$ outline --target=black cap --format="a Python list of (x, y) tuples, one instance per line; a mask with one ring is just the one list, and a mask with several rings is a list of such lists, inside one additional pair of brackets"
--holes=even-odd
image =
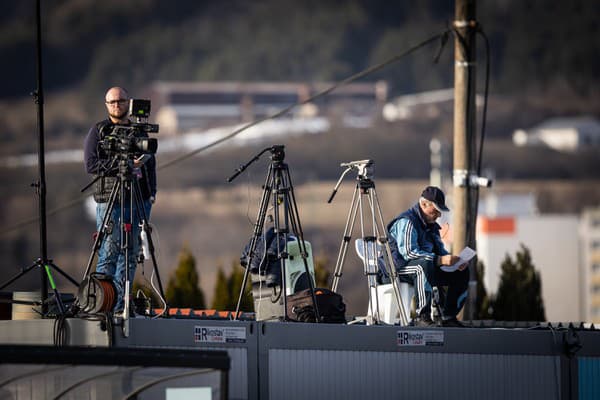
[(445, 196), (441, 189), (437, 187), (432, 186), (428, 186), (422, 192), (421, 196), (427, 200), (431, 201), (439, 211), (449, 211), (449, 210), (445, 203)]

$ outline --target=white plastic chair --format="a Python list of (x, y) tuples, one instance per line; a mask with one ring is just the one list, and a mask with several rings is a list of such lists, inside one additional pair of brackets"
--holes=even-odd
[[(377, 299), (379, 303), (379, 321), (389, 324), (396, 324), (401, 322), (398, 305), (395, 299), (393, 286), (390, 282), (389, 284), (378, 284), (374, 287), (370, 287), (371, 292), (370, 295), (373, 300)], [(410, 311), (412, 299), (414, 294), (414, 290), (413, 286), (405, 282), (401, 282), (398, 278), (398, 287), (400, 295), (405, 311), (405, 321), (411, 321)], [(377, 257), (372, 257), (375, 246), (378, 257), (382, 250), (380, 245), (373, 242), (369, 242), (366, 247), (368, 264), (369, 271), (378, 271)], [(355, 239), (355, 249), (358, 255), (364, 263), (365, 259), (365, 248), (363, 238)], [(375, 313), (371, 308), (371, 303), (370, 301), (367, 314), (370, 318), (376, 318)]]

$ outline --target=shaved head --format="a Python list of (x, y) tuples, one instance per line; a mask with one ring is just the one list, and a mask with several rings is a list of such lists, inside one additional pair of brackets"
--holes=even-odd
[(119, 96), (115, 98), (128, 99), (129, 99), (129, 95), (126, 89), (116, 86), (107, 90), (105, 97), (106, 101), (108, 101), (109, 94), (113, 96), (113, 97), (117, 96)]
[(107, 109), (109, 117), (113, 123), (123, 123), (127, 122), (127, 118), (129, 97), (128, 92), (124, 88), (120, 87), (111, 87), (106, 93), (105, 98), (105, 102)]

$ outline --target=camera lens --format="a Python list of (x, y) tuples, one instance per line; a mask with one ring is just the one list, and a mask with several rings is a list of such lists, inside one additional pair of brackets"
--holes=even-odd
[(144, 153), (151, 154), (155, 154), (158, 146), (158, 142), (156, 138), (136, 138), (133, 144), (136, 150)]

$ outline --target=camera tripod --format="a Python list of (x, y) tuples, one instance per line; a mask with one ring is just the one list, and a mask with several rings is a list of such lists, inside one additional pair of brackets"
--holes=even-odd
[[(50, 269), (54, 269), (76, 286), (79, 286), (78, 282), (76, 281), (70, 276), (53, 263), (51, 259), (46, 259), (46, 261), (39, 257), (34, 263), (29, 266), (24, 268), (16, 275), (1, 285), (0, 291), (30, 271), (35, 268), (40, 268), (45, 275), (48, 283), (49, 283), (54, 295), (54, 300), (56, 303), (57, 311), (61, 316), (66, 312), (65, 308), (61, 298), (61, 295), (57, 288)], [(48, 296), (42, 295), (40, 304), (36, 301), (31, 302), (27, 301), (18, 301), (14, 300), (11, 302), (18, 304), (29, 304), (34, 305), (41, 304), (42, 308), (42, 316), (45, 316), (47, 312), (48, 304), (51, 298), (44, 298)], [(46, 284), (44, 280), (43, 285)]]
[[(308, 255), (298, 214), (298, 210), (290, 175), (288, 165), (283, 162), (285, 155), (283, 145), (275, 145), (261, 151), (247, 163), (239, 168), (228, 180), (229, 183), (268, 150), (271, 154), (271, 160), (263, 190), (257, 218), (247, 254), (247, 263), (236, 307), (235, 318), (237, 320), (250, 269), (250, 262), (254, 257), (258, 241), (263, 232), (268, 206), (271, 199), (274, 212), (274, 232), (277, 238), (282, 234), (286, 245), (282, 248), (280, 240), (276, 239), (277, 245), (277, 259), (280, 263), (282, 284), (281, 289), (283, 300), (283, 310), (284, 320), (289, 320), (287, 313), (287, 301), (286, 297), (287, 289), (285, 262), (289, 255), (287, 247), (289, 233), (291, 233), (297, 237), (300, 251), (312, 298), (315, 313), (316, 321), (320, 323), (320, 316), (317, 304), (314, 287), (307, 261)], [(279, 206), (283, 204), (283, 215), (281, 215)]]
[[(128, 336), (128, 321), (130, 314), (129, 306), (130, 284), (134, 277), (130, 277), (130, 253), (133, 249), (134, 240), (141, 240), (133, 236), (136, 231), (134, 224), (136, 220), (140, 222), (141, 232), (145, 232), (148, 242), (149, 251), (158, 282), (161, 298), (165, 298), (164, 292), (158, 269), (151, 233), (138, 181), (134, 174), (131, 159), (127, 153), (118, 154), (118, 167), (117, 180), (111, 191), (105, 212), (102, 218), (102, 224), (94, 242), (92, 252), (89, 258), (83, 278), (83, 282), (89, 281), (91, 265), (106, 236), (111, 234), (111, 229), (117, 229), (110, 221), (116, 203), (120, 200), (121, 204), (119, 220), (120, 238), (119, 249), (124, 254), (125, 264), (124, 274), (125, 282), (123, 299), (124, 303), (123, 316), (123, 328), (125, 336)], [(125, 201), (129, 201), (129, 214), (126, 222), (125, 207)], [(81, 191), (83, 191), (103, 176), (99, 176)]]
[[(381, 252), (386, 271), (391, 278), (395, 301), (397, 302), (401, 323), (407, 325), (404, 308), (397, 281), (397, 275), (391, 252), (387, 235), (387, 230), (383, 222), (383, 218), (372, 175), (373, 160), (362, 160), (341, 164), (341, 167), (346, 167), (335, 186), (327, 203), (331, 203), (345, 175), (352, 170), (357, 171), (357, 181), (345, 227), (341, 244), (336, 263), (332, 285), (332, 290), (336, 291), (340, 280), (349, 244), (358, 213), (360, 217), (360, 230), (362, 238), (358, 245), (369, 289), (369, 308), (371, 312), (367, 319), (367, 324), (380, 323), (380, 308), (377, 288), (378, 262), (379, 256)], [(366, 217), (370, 219), (371, 225), (370, 235), (365, 232), (365, 212), (363, 205), (364, 201), (368, 202), (368, 213)]]
[[(42, 52), (41, 29), (41, 7), (40, 0), (36, 0), (36, 70), (37, 86), (36, 90), (31, 93), (37, 106), (38, 138), (38, 157), (39, 181), (30, 185), (36, 188), (36, 192), (39, 201), (40, 231), (40, 254), (42, 256), (29, 266), (24, 268), (16, 275), (1, 285), (0, 286), (0, 291), (29, 272), (38, 267), (41, 273), (41, 312), (42, 316), (46, 316), (48, 312), (48, 305), (50, 298), (48, 298), (48, 282), (53, 291), (58, 311), (61, 315), (65, 313), (65, 309), (59, 292), (54, 281), (51, 271), (53, 269), (58, 272), (76, 286), (79, 286), (75, 280), (53, 263), (53, 260), (49, 259), (47, 254), (46, 203), (46, 186), (45, 173), (44, 126), (43, 107), (44, 101), (42, 75)], [(31, 302), (27, 301), (12, 301), (12, 303), (38, 305), (36, 301)]]

